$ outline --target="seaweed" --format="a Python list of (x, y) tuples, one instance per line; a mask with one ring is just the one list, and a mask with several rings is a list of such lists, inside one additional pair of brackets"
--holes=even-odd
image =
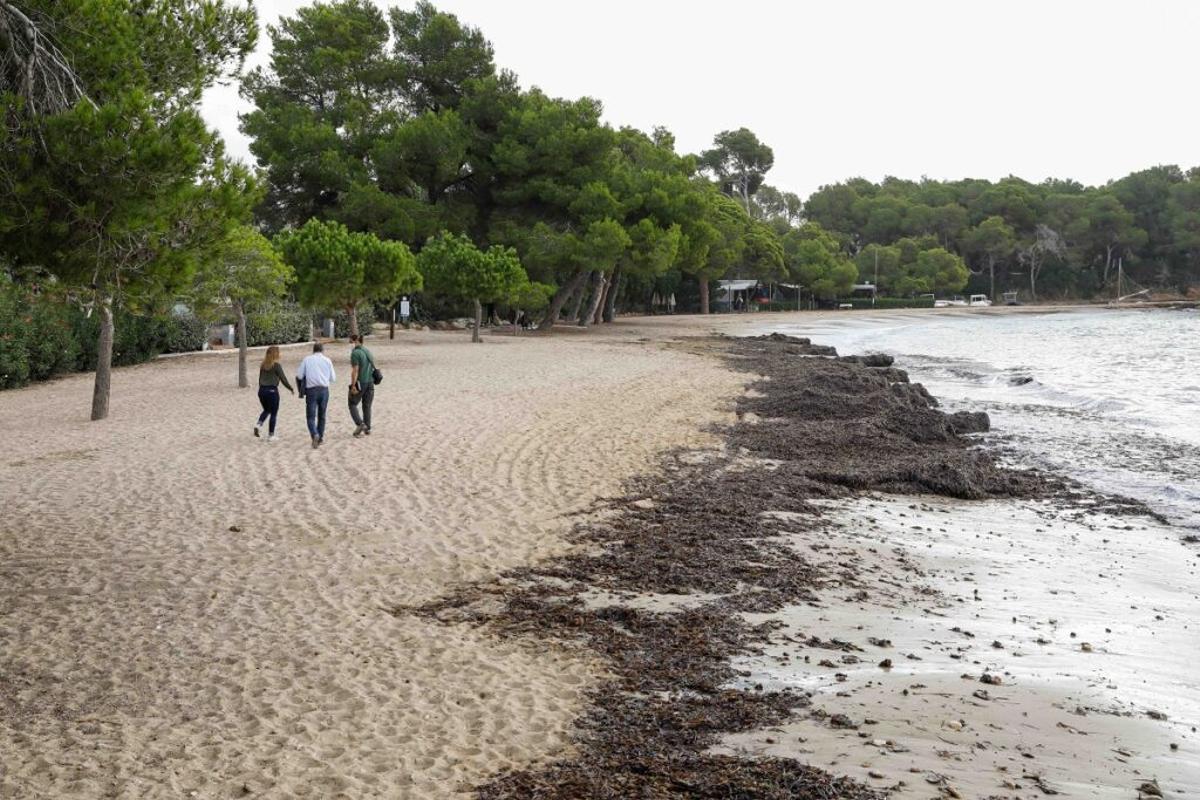
[[(609, 672), (576, 725), (576, 756), (502, 774), (475, 790), (481, 800), (611, 798), (757, 798), (876, 800), (883, 793), (788, 758), (751, 758), (715, 754), (711, 749), (725, 734), (779, 724), (810, 703), (804, 693), (741, 686), (731, 659), (767, 644), (776, 626), (748, 622), (743, 612), (768, 612), (816, 600), (826, 585), (855, 586), (855, 565), (843, 564), (830, 576), (787, 543), (786, 532), (823, 524), (820, 507), (811, 501), (864, 491), (923, 492), (959, 497), (1049, 497), (1062, 487), (1039, 473), (1006, 468), (958, 432), (985, 428), (984, 420), (945, 415), (926, 391), (884, 357), (845, 359), (809, 340), (778, 335), (721, 342), (732, 367), (753, 374), (754, 393), (738, 400), (739, 422), (723, 430), (725, 454), (703, 458), (677, 452), (664, 460), (662, 473), (633, 481), (626, 496), (608, 500), (574, 530), (575, 551), (542, 564), (508, 572), (493, 582), (466, 586), (433, 603), (391, 611), (486, 626), (502, 635), (535, 637), (587, 648), (602, 657)], [(627, 601), (662, 594), (692, 598), (680, 608), (657, 609)], [(844, 650), (852, 644), (815, 640), (810, 646)]]

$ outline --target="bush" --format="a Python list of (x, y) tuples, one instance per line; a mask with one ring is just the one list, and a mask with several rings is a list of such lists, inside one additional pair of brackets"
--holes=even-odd
[(27, 343), (29, 358), (29, 380), (43, 380), (75, 370), (80, 350), (79, 342), (73, 337), (73, 316), (79, 312), (62, 303), (39, 297), (28, 306), (31, 313), (30, 334)]
[(174, 353), (191, 352), (201, 350), (207, 340), (208, 324), (189, 312), (182, 314), (173, 314), (165, 320), (165, 327), (163, 343), (164, 348), (163, 352)]
[(23, 385), (32, 380), (42, 380), (74, 370), (78, 359), (79, 347), (73, 331), (73, 316), (71, 308), (51, 298), (40, 295), (4, 276), (0, 276), (0, 388), (11, 388)]
[(313, 314), (293, 303), (279, 303), (259, 309), (247, 315), (247, 340), (249, 346), (258, 346), (274, 344), (285, 344), (308, 341), (312, 332)]
[[(367, 303), (357, 309), (358, 328), (360, 333), (364, 335), (370, 335), (372, 331), (375, 320), (374, 308)], [(334, 337), (339, 338), (345, 338), (350, 334), (349, 315), (344, 311), (339, 311), (329, 316), (334, 320)]]
[(11, 388), (23, 385), (28, 381), (29, 371), (29, 355), (27, 345), (28, 328), (18, 312), (22, 304), (17, 289), (9, 279), (0, 274), (0, 388)]
[[(114, 313), (113, 366), (126, 366), (146, 362), (167, 350), (169, 322), (166, 317), (135, 315), (121, 308)], [(74, 314), (73, 335), (79, 346), (79, 355), (76, 361), (76, 369), (90, 372), (96, 368), (99, 339), (100, 315), (93, 313), (90, 317), (80, 313)]]

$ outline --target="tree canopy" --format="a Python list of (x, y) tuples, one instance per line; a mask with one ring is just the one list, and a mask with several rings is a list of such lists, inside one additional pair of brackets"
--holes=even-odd
[(481, 303), (526, 299), (534, 303), (538, 302), (539, 293), (528, 289), (529, 280), (514, 249), (498, 245), (482, 250), (474, 245), (467, 236), (444, 233), (426, 243), (416, 260), (426, 289), (444, 296), (473, 301), (476, 313), (472, 339), (478, 343), (481, 323)]
[[(0, 143), (0, 251), (19, 268), (48, 271), (63, 292), (101, 315), (99, 355), (92, 409), (93, 420), (107, 416), (114, 305), (142, 310), (167, 301), (189, 286), (201, 255), (226, 236), (231, 226), (247, 219), (254, 194), (248, 171), (225, 160), (220, 139), (205, 126), (195, 106), (204, 87), (237, 72), (255, 40), (257, 19), (251, 7), (221, 0), (200, 4), (181, 0), (27, 0), (20, 7), (39, 26), (32, 38), (53, 42), (62, 63), (47, 68), (36, 50), (9, 49), (0, 65), (0, 116), (5, 120)], [(63, 80), (62, 64), (69, 65), (73, 89), (48, 101), (45, 80)], [(0, 38), (12, 42), (16, 33), (8, 23), (13, 5), (7, 2), (0, 17)], [(12, 66), (42, 70), (42, 83), (19, 80)]]
[(359, 335), (355, 310), (364, 302), (389, 299), (421, 289), (422, 281), (411, 252), (403, 243), (382, 240), (370, 233), (352, 232), (339, 222), (311, 219), (299, 229), (286, 231), (276, 236), (276, 244), (285, 259), (295, 270), (297, 296), (303, 304), (316, 308), (345, 310), (349, 314), (351, 335)]

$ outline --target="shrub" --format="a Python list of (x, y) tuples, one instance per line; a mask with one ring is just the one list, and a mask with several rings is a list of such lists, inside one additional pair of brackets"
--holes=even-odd
[[(370, 335), (372, 331), (375, 320), (374, 308), (368, 304), (364, 304), (357, 309), (358, 328), (360, 333), (364, 335)], [(350, 335), (349, 316), (345, 311), (339, 311), (329, 316), (334, 320), (335, 337), (342, 339)]]
[(0, 276), (0, 388), (13, 388), (34, 380), (43, 380), (75, 369), (79, 348), (73, 333), (73, 317), (71, 308), (49, 297), (37, 294), (28, 287), (15, 283), (6, 276)]
[(27, 344), (30, 380), (45, 380), (74, 370), (78, 359), (80, 345), (73, 335), (72, 317), (77, 311), (63, 303), (54, 301), (48, 298), (38, 297), (29, 304), (30, 318), (29, 333)]
[(163, 352), (176, 353), (191, 352), (203, 349), (207, 336), (208, 324), (189, 312), (181, 314), (173, 314), (165, 320), (165, 327), (163, 345)]
[(259, 346), (273, 344), (285, 344), (310, 340), (313, 314), (293, 303), (278, 303), (258, 309), (247, 315), (247, 340), (249, 346)]
[(6, 276), (0, 275), (0, 388), (11, 388), (23, 385), (28, 381), (29, 363), (27, 344), (27, 328), (19, 312), (21, 304), (16, 287)]
[[(135, 315), (125, 309), (118, 309), (114, 315), (113, 366), (126, 366), (145, 362), (167, 351), (170, 324), (167, 317)], [(96, 369), (100, 319), (98, 314), (87, 316), (81, 313), (73, 313), (73, 335), (79, 346), (76, 368), (82, 371), (90, 371)]]

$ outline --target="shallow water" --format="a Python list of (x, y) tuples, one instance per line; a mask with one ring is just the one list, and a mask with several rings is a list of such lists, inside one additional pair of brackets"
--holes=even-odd
[(1097, 489), (1140, 499), (1181, 525), (1200, 527), (1200, 324), (1200, 313), (1194, 311), (1086, 309), (1054, 313), (931, 312), (927, 314), (847, 314), (845, 318), (769, 327), (785, 333), (812, 337), (815, 342), (833, 345), (843, 354), (884, 351), (951, 409), (985, 410), (993, 417), (994, 439), (1011, 445), (1017, 459), (1065, 473)]

